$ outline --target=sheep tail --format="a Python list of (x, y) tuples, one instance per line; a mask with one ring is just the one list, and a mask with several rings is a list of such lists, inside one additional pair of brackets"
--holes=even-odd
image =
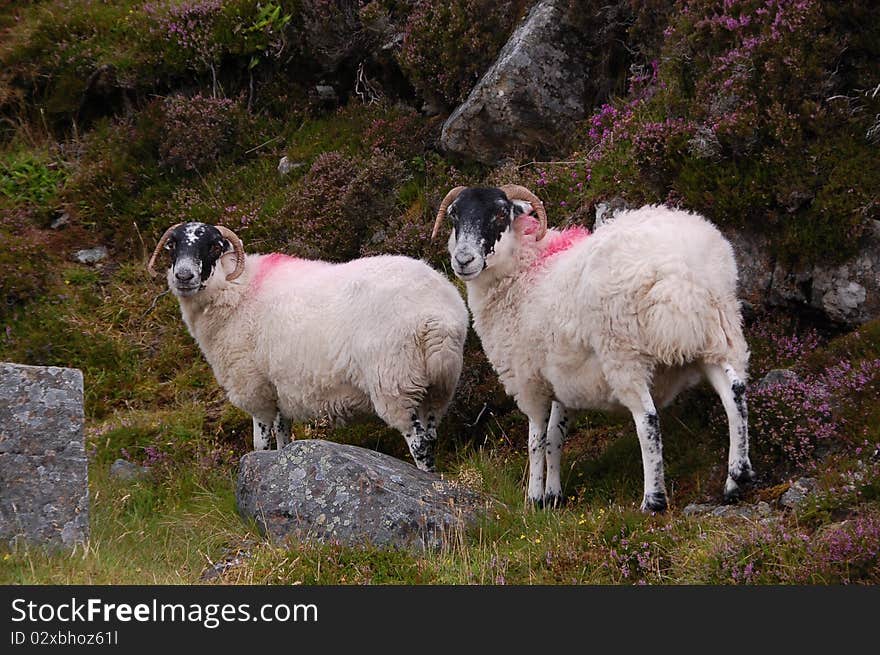
[(688, 273), (666, 276), (654, 282), (641, 299), (638, 314), (642, 342), (656, 361), (671, 366), (680, 365), (699, 358), (711, 361), (743, 361), (742, 350), (746, 347), (738, 320), (734, 321), (729, 318), (738, 316), (735, 298), (721, 299), (700, 284)]

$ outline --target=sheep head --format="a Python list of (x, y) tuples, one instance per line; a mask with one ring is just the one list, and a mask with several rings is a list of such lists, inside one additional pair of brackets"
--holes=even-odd
[(185, 297), (193, 295), (202, 289), (213, 273), (220, 258), (231, 248), (235, 254), (235, 269), (225, 277), (227, 281), (232, 281), (239, 277), (244, 269), (245, 255), (242, 242), (234, 232), (223, 226), (214, 226), (196, 222), (176, 224), (167, 229), (159, 241), (147, 265), (147, 269), (151, 276), (157, 276), (156, 261), (163, 250), (171, 254), (171, 264), (168, 275), (169, 286), (176, 295)]
[(534, 234), (535, 241), (542, 239), (547, 229), (546, 211), (541, 200), (525, 187), (514, 185), (506, 185), (499, 188), (465, 187), (455, 187), (445, 197), (439, 207), (433, 231), (432, 238), (436, 236), (444, 219), (448, 214), (454, 225), (449, 244), (453, 270), (459, 278), (466, 281), (476, 278), (482, 270), (492, 265), (493, 255), (510, 247), (512, 228), (516, 218), (532, 208), (537, 215), (540, 224)]

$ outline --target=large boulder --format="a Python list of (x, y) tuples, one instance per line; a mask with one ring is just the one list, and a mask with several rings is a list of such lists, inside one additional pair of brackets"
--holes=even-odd
[(446, 151), (487, 163), (495, 163), (519, 149), (541, 152), (552, 148), (571, 128), (572, 123), (585, 117), (587, 59), (583, 57), (578, 30), (572, 25), (567, 1), (559, 0), (541, 0), (533, 8), (505, 45), (496, 61), (472, 90), (465, 102), (456, 109), (443, 125), (440, 143)]
[(89, 538), (88, 468), (83, 436), (83, 378), (80, 370), (67, 368), (26, 366), (0, 362), (0, 539), (9, 543), (21, 542), (57, 548), (71, 547)]
[(371, 545), (407, 548), (435, 548), (457, 533), (478, 516), (482, 501), (476, 493), (463, 486), (444, 480), (438, 475), (420, 471), (407, 462), (367, 449), (320, 440), (298, 440), (279, 451), (255, 451), (243, 456), (240, 463), (236, 496), (239, 512), (243, 517), (254, 520), (263, 534), (278, 540), (333, 542), (349, 545)]

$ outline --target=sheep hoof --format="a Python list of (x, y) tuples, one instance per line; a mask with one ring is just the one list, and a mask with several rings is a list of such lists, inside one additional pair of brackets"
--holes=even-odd
[(528, 496), (526, 500), (526, 505), (538, 509), (543, 509), (545, 505), (544, 497), (539, 497), (535, 498)]
[(746, 462), (739, 467), (738, 469), (729, 471), (730, 478), (737, 484), (746, 484), (753, 481), (757, 477), (750, 463)]
[(740, 501), (742, 497), (742, 492), (738, 485), (733, 487), (726, 487), (723, 494), (723, 499), (724, 503), (729, 504), (734, 504)]
[(553, 509), (562, 507), (565, 503), (565, 497), (561, 494), (554, 494), (545, 494), (543, 501), (543, 507)]
[(729, 504), (737, 502), (742, 498), (743, 492), (743, 486), (746, 486), (753, 482), (756, 476), (754, 471), (748, 462), (736, 469), (729, 470), (727, 479), (724, 490), (723, 496), (724, 502)]
[(664, 493), (653, 492), (645, 495), (641, 507), (641, 511), (648, 513), (664, 513), (668, 507), (667, 499)]

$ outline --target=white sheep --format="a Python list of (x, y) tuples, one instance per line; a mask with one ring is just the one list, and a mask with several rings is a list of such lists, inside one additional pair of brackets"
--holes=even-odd
[(179, 302), (184, 321), (232, 403), (254, 417), (254, 449), (265, 449), (273, 432), (279, 448), (290, 440), (291, 423), (321, 416), (341, 418), (372, 411), (404, 436), (417, 467), (433, 471), (437, 427), (449, 404), (460, 376), (468, 318), (466, 305), (452, 283), (423, 262), (402, 256), (369, 257), (339, 264), (293, 258), (280, 254), (245, 254), (241, 240), (228, 228), (193, 222), (171, 226), (160, 239), (147, 267), (152, 276), (163, 248), (172, 256), (166, 281)]
[[(465, 283), (476, 332), (504, 387), (529, 419), (529, 465), (528, 500), (547, 505), (561, 503), (560, 458), (570, 410), (626, 408), (632, 414), (640, 443), (644, 474), (643, 511), (664, 511), (667, 503), (657, 408), (667, 405), (677, 394), (705, 376), (720, 397), (729, 421), (730, 443), (724, 498), (731, 500), (738, 496), (740, 484), (754, 477), (748, 454), (747, 413), (745, 390), (748, 349), (742, 333), (740, 308), (736, 295), (737, 271), (732, 249), (721, 233), (701, 216), (663, 206), (649, 206), (616, 214), (614, 221), (590, 233), (586, 229), (546, 230), (546, 213), (540, 200), (526, 188), (512, 185), (500, 188), (456, 188), (447, 194), (438, 211), (434, 235), (447, 214), (454, 225), (448, 244), (454, 272)], [(535, 209), (538, 221), (528, 214)]]

